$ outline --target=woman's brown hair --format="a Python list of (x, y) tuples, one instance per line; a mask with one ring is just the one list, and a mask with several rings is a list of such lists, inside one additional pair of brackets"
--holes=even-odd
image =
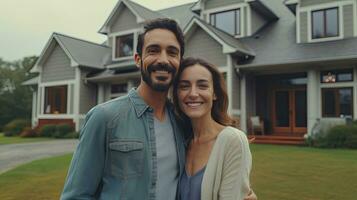
[(178, 99), (178, 86), (182, 73), (186, 68), (191, 67), (197, 64), (207, 69), (211, 73), (212, 77), (214, 92), (217, 98), (213, 103), (211, 114), (213, 119), (220, 124), (226, 126), (235, 126), (236, 124), (235, 120), (230, 117), (227, 112), (228, 108), (228, 97), (226, 89), (226, 84), (222, 74), (219, 71), (217, 67), (209, 63), (202, 59), (198, 58), (189, 57), (184, 59), (183, 59), (177, 73), (177, 75), (173, 85), (173, 101), (175, 108), (176, 114), (180, 122), (184, 127), (185, 130), (191, 130), (191, 126), (190, 120), (181, 110), (179, 106)]

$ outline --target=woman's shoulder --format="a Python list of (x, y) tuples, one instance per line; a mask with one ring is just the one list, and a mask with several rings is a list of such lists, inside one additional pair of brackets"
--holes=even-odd
[(242, 131), (236, 128), (229, 126), (228, 126), (224, 128), (220, 134), (219, 137), (223, 138), (222, 139), (221, 141), (225, 144), (226, 148), (228, 148), (231, 146), (241, 145), (245, 143), (248, 143), (248, 140), (246, 134)]

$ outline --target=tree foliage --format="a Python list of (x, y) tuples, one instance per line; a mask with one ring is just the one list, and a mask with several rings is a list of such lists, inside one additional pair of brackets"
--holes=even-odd
[(33, 56), (29, 57), (26, 57), (20, 60), (15, 61), (11, 62), (6, 61), (0, 58), (0, 123), (0, 131), (4, 125), (12, 120), (17, 118), (30, 119), (31, 117), (32, 95), (31, 87), (22, 85), (23, 82), (38, 75), (29, 73), (30, 69), (34, 66), (38, 58), (37, 56)]

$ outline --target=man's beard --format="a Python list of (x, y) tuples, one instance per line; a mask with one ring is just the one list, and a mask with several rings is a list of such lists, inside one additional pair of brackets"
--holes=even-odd
[[(143, 64), (141, 60), (141, 73), (143, 81), (147, 84), (154, 90), (160, 92), (164, 92), (168, 91), (173, 82), (175, 76), (176, 70), (175, 68), (167, 64), (159, 64), (153, 65), (155, 64), (150, 65), (144, 70)], [(169, 83), (154, 83), (151, 77), (151, 73), (154, 71), (161, 71), (159, 70), (164, 70), (169, 72), (171, 75), (171, 79)], [(157, 78), (160, 80), (160, 77)]]

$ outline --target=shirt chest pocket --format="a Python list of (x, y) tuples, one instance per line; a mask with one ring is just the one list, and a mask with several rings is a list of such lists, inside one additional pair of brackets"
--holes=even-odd
[(111, 164), (110, 164), (112, 175), (125, 179), (132, 178), (142, 175), (143, 170), (144, 150), (144, 146), (143, 142), (139, 140), (125, 139), (109, 142), (109, 146), (111, 158)]

